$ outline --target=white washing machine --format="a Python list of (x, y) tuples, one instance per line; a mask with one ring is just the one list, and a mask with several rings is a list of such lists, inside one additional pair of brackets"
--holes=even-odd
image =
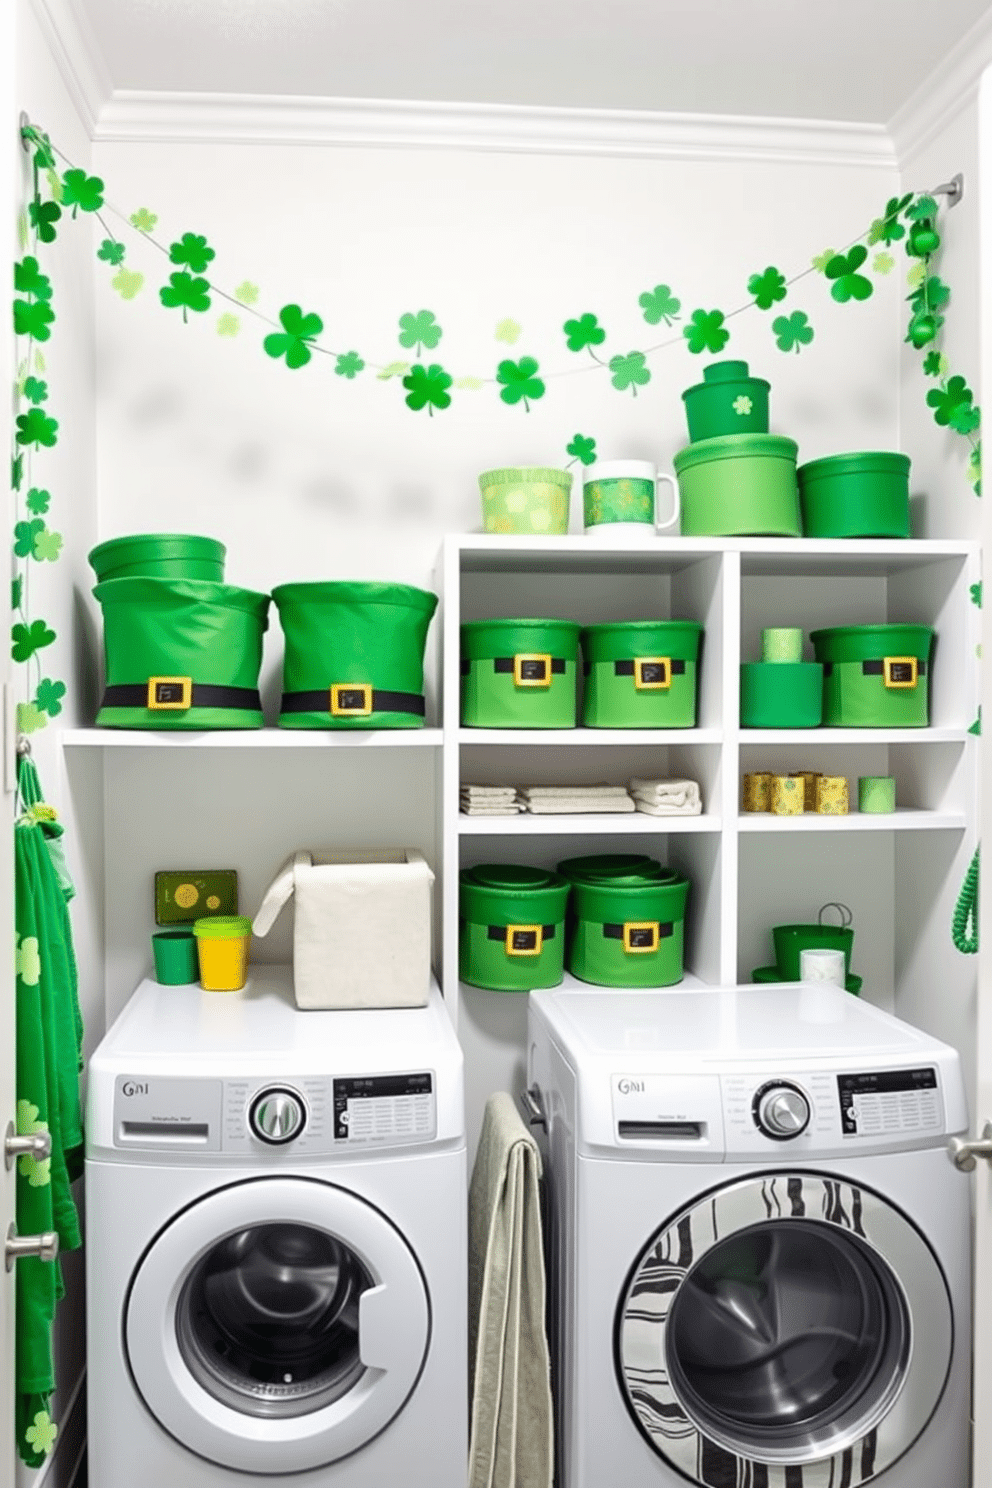
[(882, 1476), (885, 1488), (966, 1488), (970, 1365), (970, 1187), (947, 1153), (948, 1137), (967, 1129), (965, 1096), (956, 1051), (835, 988), (790, 985), (688, 992), (546, 991), (530, 997), (529, 1082), (547, 1125), (552, 1316), (561, 1488), (675, 1488), (686, 1481), (712, 1488), (851, 1488)]
[(101, 1488), (229, 1488), (259, 1481), (285, 1488), (464, 1488), (466, 1477), (466, 1168), (462, 1055), (438, 990), (423, 1010), (300, 1012), (293, 1005), (288, 968), (259, 968), (241, 995), (204, 993), (197, 987), (142, 983), (90, 1064), (86, 1160), (89, 1476)]

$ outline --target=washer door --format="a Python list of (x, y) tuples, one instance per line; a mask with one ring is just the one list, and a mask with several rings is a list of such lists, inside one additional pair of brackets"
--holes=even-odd
[(153, 1241), (135, 1272), (126, 1304), (124, 1334), (130, 1369), (145, 1404), (163, 1427), (193, 1452), (224, 1467), (259, 1474), (293, 1473), (322, 1466), (353, 1452), (378, 1435), (404, 1406), (422, 1370), (430, 1335), (429, 1299), (419, 1265), (403, 1237), (380, 1212), (345, 1190), (307, 1179), (260, 1179), (219, 1190), (179, 1214)]
[(841, 1180), (807, 1173), (777, 1173), (718, 1188), (675, 1216), (652, 1238), (635, 1264), (616, 1316), (619, 1381), (629, 1409), (653, 1449), (693, 1482), (711, 1486), (751, 1482), (749, 1462), (783, 1471), (768, 1481), (791, 1487), (867, 1483), (903, 1455), (925, 1428), (942, 1395), (952, 1358), (953, 1314), (942, 1270), (922, 1234), (878, 1194)]

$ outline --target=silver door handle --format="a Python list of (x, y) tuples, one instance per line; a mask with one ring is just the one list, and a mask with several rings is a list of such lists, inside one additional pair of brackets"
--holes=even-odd
[(538, 1087), (535, 1085), (522, 1091), (520, 1095), (520, 1101), (529, 1124), (533, 1126), (540, 1126), (547, 1130), (547, 1119), (540, 1101), (540, 1093)]
[(10, 1170), (18, 1156), (27, 1155), (39, 1162), (51, 1157), (51, 1134), (47, 1130), (24, 1135), (16, 1135), (13, 1123), (9, 1122), (4, 1139), (4, 1153), (5, 1167)]
[(992, 1122), (986, 1122), (980, 1138), (975, 1140), (952, 1138), (949, 1144), (949, 1151), (956, 1166), (962, 1171), (969, 1172), (975, 1170), (977, 1158), (982, 1158), (987, 1161), (992, 1161)]
[(18, 1259), (35, 1258), (52, 1263), (57, 1257), (59, 1250), (59, 1240), (56, 1232), (43, 1232), (39, 1234), (27, 1236), (17, 1236), (15, 1225), (11, 1224), (8, 1229), (4, 1246), (5, 1269), (9, 1273)]

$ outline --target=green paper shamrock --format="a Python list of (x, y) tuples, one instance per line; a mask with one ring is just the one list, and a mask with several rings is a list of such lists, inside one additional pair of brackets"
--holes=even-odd
[(827, 265), (835, 256), (835, 250), (831, 248), (825, 250), (820, 254), (814, 256), (811, 260), (811, 266), (819, 272), (824, 273)]
[(299, 305), (292, 303), (283, 306), (278, 315), (285, 334), (273, 333), (265, 337), (263, 344), (266, 354), (276, 359), (285, 357), (287, 367), (294, 370), (304, 366), (311, 361), (311, 343), (323, 330), (323, 321), (317, 313), (304, 314)]
[(730, 333), (724, 327), (724, 314), (718, 310), (708, 312), (702, 309), (698, 309), (693, 312), (688, 325), (682, 329), (690, 352), (697, 354), (707, 351), (718, 353), (723, 350), (730, 337)]
[(926, 308), (930, 311), (939, 311), (949, 304), (951, 297), (950, 287), (937, 275), (927, 275), (924, 271), (924, 276), (920, 283), (914, 287), (912, 294), (906, 299), (918, 309)]
[(428, 310), (421, 310), (418, 314), (408, 313), (401, 315), (399, 319), (400, 333), (398, 339), (401, 346), (408, 349), (416, 348), (416, 355), (421, 356), (424, 346), (429, 350), (435, 349), (442, 337), (442, 327), (437, 324), (435, 314)]
[(765, 311), (770, 310), (776, 303), (785, 299), (787, 295), (787, 287), (785, 277), (777, 268), (770, 266), (762, 273), (752, 274), (748, 280), (748, 293), (752, 295), (758, 308)]
[(20, 610), (23, 590), (23, 578), (19, 575), (12, 579), (11, 586), (11, 609), (14, 611)]
[(24, 462), (21, 455), (12, 456), (11, 463), (11, 488), (16, 491), (19, 491), (22, 483)]
[(140, 272), (128, 270), (122, 266), (111, 282), (111, 286), (125, 302), (134, 299), (140, 291), (144, 282), (144, 276)]
[(185, 232), (180, 241), (170, 244), (169, 256), (172, 263), (186, 267), (196, 274), (203, 273), (216, 255), (214, 250), (209, 246), (206, 237)]
[(911, 290), (916, 289), (923, 283), (927, 275), (927, 267), (925, 263), (921, 262), (916, 262), (909, 270), (906, 277), (906, 281), (907, 285)]
[(34, 1414), (32, 1425), (25, 1429), (25, 1439), (35, 1455), (46, 1457), (50, 1455), (58, 1433), (58, 1426), (44, 1409)]
[(47, 383), (32, 376), (25, 379), (23, 390), (24, 395), (31, 403), (36, 404), (44, 403), (48, 396), (48, 388)]
[(365, 362), (356, 351), (349, 351), (348, 353), (338, 356), (335, 368), (335, 374), (352, 380), (365, 368)]
[(978, 715), (974, 723), (968, 729), (969, 734), (975, 736), (981, 736), (982, 732), (982, 708), (978, 707)]
[(50, 169), (44, 171), (51, 198), (60, 204), (63, 202), (64, 194), (63, 182), (56, 170)]
[(36, 347), (34, 351), (34, 362), (36, 371), (43, 374), (46, 370), (46, 363), (43, 353)]
[(251, 306), (257, 303), (260, 293), (259, 287), (249, 281), (245, 280), (234, 290), (234, 297), (241, 303), (247, 306)]
[(26, 502), (27, 508), (33, 515), (44, 515), (49, 509), (51, 497), (47, 490), (33, 487), (27, 493)]
[(241, 325), (239, 317), (229, 312), (225, 312), (218, 318), (217, 331), (218, 335), (226, 337), (234, 337), (239, 333)]
[(794, 351), (798, 354), (803, 346), (810, 344), (814, 338), (814, 332), (808, 321), (807, 313), (795, 310), (790, 316), (780, 316), (773, 321), (772, 329), (776, 337), (776, 344), (782, 352)]
[(56, 638), (56, 633), (48, 628), (44, 620), (38, 619), (28, 625), (20, 623), (14, 625), (11, 632), (12, 646), (11, 655), (14, 662), (25, 662), (38, 651), (53, 643)]
[(940, 377), (945, 375), (948, 369), (948, 361), (945, 355), (935, 349), (930, 351), (924, 359), (922, 365), (925, 375), (933, 377)]
[(567, 347), (575, 353), (602, 344), (606, 338), (606, 332), (599, 324), (597, 316), (591, 313), (584, 313), (581, 317), (567, 320), (562, 326), (567, 338)]
[(70, 169), (63, 175), (63, 205), (72, 207), (73, 219), (79, 210), (86, 212), (96, 212), (103, 204), (104, 183), (100, 178), (87, 176), (82, 169)]
[(981, 441), (972, 450), (969, 458), (968, 469), (968, 478), (971, 482), (976, 496), (982, 496), (982, 470)]
[(927, 394), (926, 402), (934, 411), (934, 420), (940, 426), (952, 428), (962, 434), (968, 434), (978, 428), (980, 423), (980, 411), (973, 404), (974, 395), (962, 376), (952, 376), (944, 388), (933, 389)]
[(982, 582), (970, 585), (969, 592), (972, 603), (978, 608), (982, 608)]
[(14, 530), (14, 536), (15, 540), (13, 550), (16, 557), (26, 558), (32, 556), (36, 536), (45, 530), (45, 522), (39, 518), (29, 522), (23, 521), (16, 523)]
[(157, 224), (158, 216), (143, 208), (139, 208), (129, 219), (131, 224), (139, 231), (145, 234), (151, 233)]
[(402, 384), (407, 391), (406, 405), (415, 412), (427, 407), (430, 418), (435, 408), (442, 410), (450, 407), (451, 397), (447, 390), (452, 384), (452, 378), (439, 363), (425, 366), (417, 362), (402, 380)]
[(879, 252), (874, 257), (872, 261), (872, 269), (876, 274), (883, 275), (887, 275), (892, 272), (895, 266), (895, 260), (892, 255), (886, 252)]
[(60, 206), (55, 201), (43, 202), (39, 197), (35, 197), (29, 204), (28, 210), (30, 222), (36, 233), (39, 240), (44, 243), (50, 243), (56, 241), (57, 233), (54, 224), (63, 216)]
[(499, 397), (510, 406), (522, 401), (526, 412), (530, 412), (530, 401), (540, 399), (545, 394), (545, 384), (537, 375), (540, 367), (536, 359), (524, 355), (517, 364), (511, 360), (500, 361), (497, 371), (497, 381), (503, 385)]
[(160, 289), (160, 299), (165, 308), (181, 308), (184, 322), (188, 322), (187, 309), (201, 314), (210, 308), (209, 282), (201, 277), (194, 277), (184, 271), (171, 274), (169, 285)]
[(54, 562), (58, 560), (64, 540), (62, 534), (45, 529), (35, 536), (33, 556), (36, 560)]
[(898, 219), (912, 200), (912, 194), (899, 198), (893, 197), (888, 200), (881, 218), (873, 222), (868, 238), (869, 247), (881, 242), (889, 246), (905, 237), (905, 229)]
[(930, 195), (920, 195), (908, 208), (905, 213), (906, 218), (916, 222), (929, 221), (936, 217), (939, 209), (936, 200)]
[(66, 686), (63, 682), (45, 678), (40, 681), (36, 690), (35, 701), (38, 708), (53, 718), (58, 716), (62, 710), (62, 700), (66, 693)]
[(57, 442), (58, 421), (46, 415), (41, 408), (32, 407), (28, 412), (17, 416), (16, 421), (17, 430), (16, 439), (18, 444), (52, 448)]
[(638, 385), (645, 385), (651, 380), (651, 373), (646, 364), (646, 355), (639, 351), (632, 351), (625, 356), (619, 355), (612, 357), (608, 365), (612, 374), (612, 386), (619, 391), (630, 390), (636, 398)]
[(43, 342), (51, 338), (49, 327), (55, 319), (55, 314), (50, 305), (44, 300), (13, 300), (13, 315), (14, 331), (16, 336), (27, 336), (37, 341)]
[(47, 716), (39, 709), (34, 702), (28, 703), (18, 703), (16, 711), (16, 726), (18, 734), (30, 734), (46, 727), (48, 722)]
[(467, 375), (456, 379), (453, 385), (457, 390), (472, 391), (479, 391), (484, 385), (484, 381), (478, 377)]
[(104, 239), (96, 255), (98, 259), (114, 266), (118, 266), (124, 261), (126, 249), (124, 244), (112, 239)]
[(654, 325), (664, 321), (667, 326), (671, 326), (675, 320), (680, 318), (681, 301), (673, 295), (669, 286), (664, 284), (658, 284), (652, 290), (646, 291), (639, 296), (638, 302), (642, 310), (643, 317), (648, 324)]
[(566, 447), (566, 452), (585, 466), (593, 465), (596, 459), (596, 442), (595, 438), (584, 436), (577, 432), (571, 441)]
[(37, 259), (32, 256), (26, 256), (14, 265), (14, 287), (17, 292), (30, 295), (36, 299), (48, 301), (52, 298), (52, 288), (50, 279), (42, 273)]
[(499, 321), (495, 329), (494, 336), (496, 340), (509, 345), (515, 344), (522, 332), (521, 325), (511, 318), (507, 317)]
[(833, 281), (831, 289), (831, 296), (840, 303), (845, 303), (851, 300), (866, 301), (873, 293), (873, 286), (869, 279), (858, 272), (867, 258), (867, 249), (859, 243), (846, 254), (836, 254), (827, 264), (824, 271), (827, 278)]
[(388, 364), (377, 373), (377, 380), (389, 380), (394, 377), (406, 374), (410, 369), (410, 363), (401, 361), (395, 361)]

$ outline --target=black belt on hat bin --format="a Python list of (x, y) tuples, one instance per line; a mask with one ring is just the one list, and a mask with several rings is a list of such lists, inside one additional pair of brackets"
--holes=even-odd
[[(603, 934), (605, 938), (618, 939), (623, 940), (624, 925), (615, 923), (603, 923)], [(658, 923), (658, 933), (659, 939), (672, 937), (674, 927), (673, 922)]]
[[(866, 676), (877, 676), (884, 675), (884, 661), (880, 659), (869, 659), (861, 662), (862, 674)], [(926, 677), (927, 669), (927, 661), (917, 660), (917, 677)], [(823, 665), (824, 677), (831, 677), (835, 663), (826, 661)]]
[[(190, 707), (261, 711), (261, 699), (257, 689), (218, 685), (192, 683)], [(101, 708), (123, 707), (148, 708), (148, 682), (143, 683), (107, 685), (103, 696)], [(161, 711), (186, 711), (174, 706), (168, 706), (169, 699), (164, 701), (161, 705)]]
[[(371, 712), (402, 712), (425, 716), (426, 711), (424, 695), (372, 688), (371, 693)], [(323, 689), (287, 692), (282, 694), (280, 711), (284, 713), (329, 712), (330, 688)], [(357, 709), (353, 713), (346, 707), (340, 716), (363, 716)], [(347, 687), (338, 690), (348, 692)], [(355, 692), (361, 688), (356, 685)]]

